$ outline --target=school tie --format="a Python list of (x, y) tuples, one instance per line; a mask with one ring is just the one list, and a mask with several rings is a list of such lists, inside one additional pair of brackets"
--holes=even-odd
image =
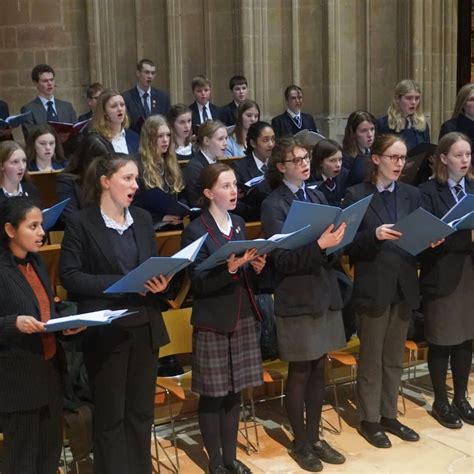
[(301, 119), (300, 115), (295, 115), (293, 119), (297, 128), (301, 128)]
[(47, 122), (56, 121), (58, 120), (58, 118), (53, 106), (53, 101), (47, 101)]
[(207, 106), (204, 106), (202, 110), (202, 113), (203, 123), (207, 121), (208, 119), (209, 121), (209, 117), (207, 111)]
[(309, 198), (308, 197), (305, 193), (303, 188), (299, 188), (295, 194), (297, 197), (299, 201), (306, 202), (310, 202)]
[(456, 200), (459, 201), (465, 196), (465, 193), (463, 188), (459, 183), (454, 186), (453, 187), (453, 188), (455, 192)]
[(149, 95), (148, 92), (145, 92), (142, 97), (143, 101), (143, 105), (145, 113), (145, 117), (149, 117), (151, 114), (151, 112), (148, 103), (148, 99)]
[(326, 187), (329, 191), (334, 191), (335, 187), (336, 187), (336, 183), (335, 183), (334, 179), (330, 178), (327, 178), (324, 182), (324, 183)]
[(263, 164), (261, 168), (260, 169), (261, 172), (264, 176), (266, 173), (268, 168), (266, 164)]

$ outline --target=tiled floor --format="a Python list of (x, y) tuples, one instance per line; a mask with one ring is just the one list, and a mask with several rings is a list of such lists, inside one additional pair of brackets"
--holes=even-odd
[[(414, 443), (405, 442), (391, 435), (392, 448), (381, 450), (374, 448), (358, 435), (355, 429), (357, 419), (353, 402), (347, 401), (347, 396), (351, 393), (346, 385), (342, 389), (340, 398), (344, 410), (343, 417), (343, 432), (339, 435), (324, 430), (324, 438), (346, 456), (347, 460), (344, 465), (337, 466), (325, 465), (323, 471), (337, 473), (474, 473), (474, 426), (465, 425), (461, 430), (451, 430), (441, 427), (429, 414), (432, 397), (415, 389), (407, 389), (407, 413), (399, 419), (416, 430), (421, 435), (421, 441)], [(250, 467), (254, 473), (304, 473), (286, 453), (291, 440), (291, 435), (282, 425), (287, 421), (278, 400), (257, 405), (258, 431), (260, 443), (259, 453), (246, 454), (245, 449), (239, 449), (238, 457)], [(181, 468), (180, 472), (187, 474), (202, 473), (206, 466), (206, 456), (203, 450), (198, 428), (195, 419), (178, 425), (179, 439), (178, 443)], [(169, 462), (160, 449), (160, 465), (162, 473), (174, 472)], [(324, 413), (324, 419), (335, 426), (337, 419), (334, 410), (330, 409)], [(470, 391), (474, 394), (474, 372), (470, 380)], [(166, 451), (174, 462), (173, 449), (167, 447)], [(420, 381), (427, 381), (427, 377), (419, 377)], [(239, 441), (244, 442), (244, 437), (240, 436)], [(165, 439), (162, 444), (169, 444)], [(251, 432), (251, 440), (255, 439)]]

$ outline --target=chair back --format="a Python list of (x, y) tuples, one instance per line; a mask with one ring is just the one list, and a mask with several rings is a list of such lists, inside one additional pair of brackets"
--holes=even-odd
[(190, 322), (191, 316), (192, 308), (181, 308), (179, 309), (172, 309), (163, 313), (164, 322), (170, 338), (170, 343), (160, 348), (159, 355), (161, 357), (178, 354), (185, 354), (192, 353), (192, 340), (193, 328)]
[(56, 297), (57, 295), (58, 286), (60, 286), (59, 275), (59, 260), (61, 245), (57, 244), (53, 244), (49, 245), (45, 245), (40, 248), (40, 254), (47, 267), (49, 279), (52, 286), (53, 293)]

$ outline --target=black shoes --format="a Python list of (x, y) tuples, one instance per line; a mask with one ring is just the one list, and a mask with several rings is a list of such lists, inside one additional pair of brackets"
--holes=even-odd
[(457, 410), (452, 406), (451, 406), (447, 400), (438, 403), (435, 401), (432, 406), (431, 415), (443, 426), (447, 428), (454, 429), (458, 429), (462, 427), (462, 423), (457, 413)]
[(368, 441), (372, 445), (378, 448), (391, 448), (391, 443), (389, 439), (386, 435), (382, 427), (379, 423), (372, 422), (368, 422), (364, 420), (357, 429), (358, 433)]
[(213, 469), (210, 466), (209, 469), (209, 473), (212, 474), (228, 474), (229, 472), (224, 466), (220, 465)]
[(236, 460), (233, 461), (232, 465), (227, 465), (225, 466), (226, 472), (237, 474), (250, 474), (253, 472), (245, 464), (240, 461), (236, 459)]
[(459, 400), (453, 400), (452, 406), (459, 416), (463, 421), (469, 424), (474, 425), (474, 410), (469, 403), (466, 398), (463, 398)]
[(306, 471), (313, 472), (318, 472), (322, 471), (323, 467), (321, 462), (315, 452), (312, 448), (308, 446), (304, 446), (303, 448), (297, 449), (294, 448), (294, 442), (292, 448), (288, 450), (289, 455), (296, 461), (300, 468)]
[(385, 431), (395, 435), (405, 441), (414, 442), (419, 441), (420, 437), (415, 431), (407, 426), (402, 424), (396, 419), (386, 418), (382, 417), (380, 423), (382, 427)]
[(318, 440), (312, 447), (318, 458), (322, 461), (326, 463), (333, 464), (343, 464), (346, 460), (344, 456), (340, 453), (334, 449), (324, 440)]

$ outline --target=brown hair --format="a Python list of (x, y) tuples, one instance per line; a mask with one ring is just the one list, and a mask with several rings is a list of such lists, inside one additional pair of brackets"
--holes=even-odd
[(343, 150), (347, 153), (354, 159), (360, 152), (355, 136), (358, 126), (365, 121), (372, 123), (375, 127), (376, 120), (374, 116), (370, 113), (366, 111), (354, 111), (349, 115), (345, 129), (343, 141)]
[[(166, 117), (169, 124), (173, 133), (173, 137), (176, 133), (175, 128), (175, 122), (177, 121), (178, 117), (186, 113), (192, 113), (191, 109), (186, 105), (182, 103), (177, 103), (179, 104), (172, 105)], [(190, 144), (192, 132), (192, 127), (191, 127), (189, 136), (186, 139), (184, 145), (186, 146)], [(173, 139), (176, 146), (176, 140)]]
[(204, 138), (206, 137), (210, 139), (220, 128), (227, 128), (221, 121), (217, 120), (208, 120), (200, 125), (197, 131), (197, 144), (201, 147), (203, 144)]
[(55, 140), (55, 148), (54, 153), (52, 158), (52, 162), (61, 163), (64, 167), (65, 157), (63, 148), (56, 131), (53, 127), (48, 124), (39, 124), (31, 128), (28, 134), (26, 141), (25, 151), (29, 168), (33, 162), (36, 162), (36, 149), (35, 144), (37, 139), (41, 136), (47, 134), (52, 134)]
[(327, 158), (331, 157), (336, 153), (340, 151), (342, 152), (341, 146), (335, 140), (329, 139), (325, 139), (320, 141), (313, 147), (312, 154), (313, 159), (312, 164), (313, 169), (320, 173), (321, 173), (322, 169), (322, 162)]
[[(118, 91), (113, 89), (105, 89), (98, 98), (96, 108), (90, 123), (90, 132), (97, 132), (108, 140), (113, 138), (106, 116), (105, 107), (111, 98), (115, 96), (120, 96), (123, 98), (122, 94)], [(122, 123), (123, 128), (128, 128), (129, 122), (127, 112), (125, 107), (124, 119)]]
[(205, 167), (202, 171), (200, 175), (199, 180), (201, 191), (201, 195), (198, 201), (198, 205), (204, 208), (208, 208), (210, 204), (210, 200), (202, 193), (206, 189), (212, 189), (219, 177), (223, 172), (229, 171), (236, 172), (230, 166), (224, 163), (219, 162)]
[(81, 202), (84, 207), (99, 203), (102, 194), (101, 177), (105, 176), (109, 178), (130, 161), (136, 163), (135, 159), (130, 155), (122, 153), (110, 153), (104, 156), (95, 158), (86, 169), (84, 181), (88, 185), (82, 187), (82, 197)]
[(471, 93), (474, 92), (474, 83), (467, 83), (460, 89), (457, 95), (453, 111), (452, 118), (458, 118), (459, 114), (463, 112), (464, 105), (468, 100)]
[(202, 75), (197, 75), (192, 79), (191, 84), (192, 91), (193, 91), (198, 87), (207, 87), (205, 86), (211, 87), (211, 83), (209, 79)]
[[(375, 155), (382, 156), (387, 149), (393, 145), (398, 142), (402, 142), (406, 146), (405, 140), (401, 137), (396, 135), (390, 134), (382, 134), (376, 136), (373, 145), (371, 149), (371, 156)], [(371, 159), (369, 163), (369, 172), (367, 180), (375, 184), (377, 179), (378, 170), (378, 166)]]
[[(3, 182), (3, 170), (2, 172), (3, 165), (11, 156), (15, 151), (19, 150), (24, 151), (23, 147), (15, 141), (11, 140), (0, 142), (0, 186)], [(29, 181), (30, 179), (28, 172), (26, 170), (22, 181)]]
[[(456, 132), (450, 132), (442, 137), (439, 142), (436, 151), (433, 169), (435, 178), (439, 183), (444, 184), (447, 182), (449, 177), (447, 165), (442, 162), (441, 155), (447, 155), (454, 144), (459, 141), (464, 141), (468, 143), (471, 148), (472, 144), (468, 137), (462, 133)], [(474, 174), (472, 164), (472, 160), (465, 178), (472, 180), (474, 179)]]
[(300, 148), (307, 149), (299, 140), (292, 136), (286, 136), (277, 139), (270, 158), (267, 163), (268, 167), (266, 177), (272, 189), (274, 189), (280, 185), (283, 179), (283, 173), (281, 173), (277, 166), (278, 163), (284, 163), (289, 153), (292, 153), (295, 148)]
[(235, 127), (234, 132), (235, 137), (238, 144), (244, 147), (246, 146), (246, 138), (244, 135), (243, 124), (243, 120), (242, 116), (248, 109), (255, 108), (258, 112), (259, 120), (260, 118), (260, 110), (259, 106), (255, 101), (247, 99), (242, 102), (238, 107), (238, 113)]

